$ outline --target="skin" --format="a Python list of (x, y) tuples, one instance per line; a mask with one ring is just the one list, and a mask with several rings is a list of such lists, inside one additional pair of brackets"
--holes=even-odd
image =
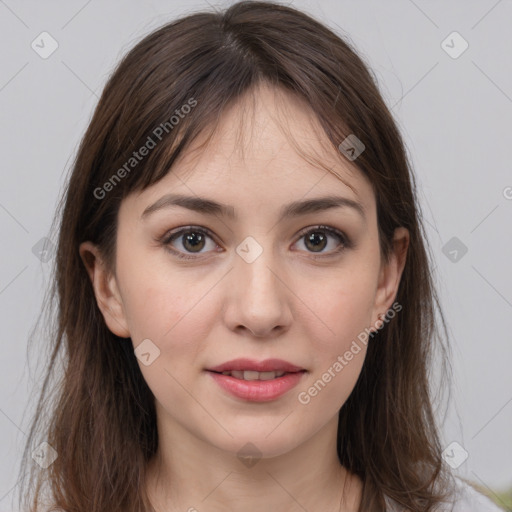
[[(148, 338), (160, 349), (160, 354), (148, 367), (139, 361), (140, 370), (156, 398), (159, 450), (149, 466), (148, 489), (156, 511), (192, 510), (257, 512), (264, 510), (300, 511), (357, 510), (360, 501), (362, 481), (341, 466), (336, 454), (337, 413), (354, 388), (364, 361), (366, 346), (360, 343), (361, 350), (306, 406), (296, 399), (299, 392), (309, 389), (365, 329), (376, 325), (394, 301), (405, 260), (410, 235), (403, 227), (396, 230), (393, 255), (386, 266), (380, 258), (375, 199), (371, 185), (353, 163), (329, 147), (314, 115), (302, 102), (279, 90), (260, 85), (254, 94), (245, 96), (225, 113), (210, 145), (198, 152), (195, 143), (161, 181), (124, 199), (119, 210), (115, 274), (107, 269), (96, 246), (85, 241), (79, 251), (90, 275), (98, 303), (109, 329), (120, 337), (131, 337), (134, 348)], [(257, 359), (281, 358), (307, 370), (299, 386), (271, 403), (244, 402), (223, 392), (204, 369), (238, 357)], [(141, 220), (141, 213), (150, 205), (169, 192), (205, 197), (234, 207), (238, 219), (201, 214), (178, 206), (160, 209)], [(360, 202), (366, 213), (366, 220), (351, 208), (336, 208), (278, 221), (279, 208), (290, 202), (336, 194)], [(159, 239), (167, 232), (192, 225), (209, 228), (216, 237), (191, 248), (180, 236), (167, 245), (196, 259), (182, 260), (172, 254)], [(335, 252), (342, 242), (325, 232), (327, 243), (308, 244), (303, 230), (323, 224), (343, 231), (355, 246)], [(248, 235), (255, 239), (264, 252), (250, 264), (236, 253), (236, 248)], [(283, 124), (303, 151), (317, 156), (344, 180), (308, 162), (294, 150)], [(262, 455), (255, 465), (247, 468), (236, 455), (250, 441)]]

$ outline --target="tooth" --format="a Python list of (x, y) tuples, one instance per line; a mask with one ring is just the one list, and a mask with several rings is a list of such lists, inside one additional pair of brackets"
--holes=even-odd
[(276, 376), (276, 372), (272, 371), (268, 371), (270, 372), (260, 372), (259, 375), (259, 379), (262, 380), (271, 380), (275, 378)]
[(221, 373), (224, 375), (231, 376), (238, 379), (243, 380), (251, 381), (256, 380), (270, 380), (281, 377), (287, 373), (283, 371), (274, 371), (260, 372), (247, 370), (245, 371), (232, 370), (234, 371), (225, 371)]
[(243, 379), (246, 380), (258, 380), (260, 375), (259, 372), (255, 371), (243, 371)]

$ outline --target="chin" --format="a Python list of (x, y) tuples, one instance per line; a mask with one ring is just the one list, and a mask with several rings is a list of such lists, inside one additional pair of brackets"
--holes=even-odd
[(280, 433), (275, 432), (269, 435), (272, 429), (261, 431), (248, 430), (242, 431), (233, 431), (228, 429), (234, 437), (225, 436), (223, 440), (217, 439), (204, 440), (216, 446), (220, 450), (230, 453), (242, 459), (249, 457), (253, 457), (257, 459), (278, 457), (291, 451), (299, 445), (299, 440), (293, 438), (290, 431), (284, 430)]

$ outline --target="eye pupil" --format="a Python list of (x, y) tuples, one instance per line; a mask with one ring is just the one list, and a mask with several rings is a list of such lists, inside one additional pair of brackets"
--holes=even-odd
[(306, 236), (306, 245), (308, 245), (310, 241), (311, 242), (315, 244), (319, 242), (323, 242), (323, 243), (320, 248), (318, 245), (313, 245), (313, 249), (316, 253), (316, 251), (321, 251), (325, 248), (326, 244), (327, 237), (323, 233), (318, 231), (314, 231), (309, 234), (309, 236)]
[[(204, 236), (200, 233), (192, 231), (188, 234), (183, 236), (184, 240), (184, 247), (189, 250), (191, 244), (192, 253), (196, 249), (201, 250), (204, 246)], [(189, 247), (186, 246), (189, 245)], [(199, 243), (199, 248), (198, 246)]]

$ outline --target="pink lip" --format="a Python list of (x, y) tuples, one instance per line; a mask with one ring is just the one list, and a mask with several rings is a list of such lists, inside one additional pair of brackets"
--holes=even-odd
[(257, 402), (266, 402), (274, 400), (280, 397), (293, 388), (298, 384), (306, 370), (286, 374), (281, 377), (275, 379), (264, 381), (257, 380), (247, 381), (239, 379), (211, 371), (208, 372), (220, 387), (235, 397), (248, 401)]
[(299, 372), (305, 370), (286, 361), (278, 359), (269, 359), (262, 361), (258, 361), (242, 358), (226, 362), (217, 366), (208, 369), (209, 371), (222, 373), (224, 371), (242, 371), (246, 370), (251, 371), (266, 372), (270, 371)]

